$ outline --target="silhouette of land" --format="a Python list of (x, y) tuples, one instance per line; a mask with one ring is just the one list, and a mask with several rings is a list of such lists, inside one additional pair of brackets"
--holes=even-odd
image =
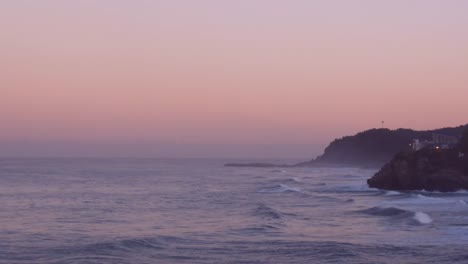
[(452, 136), (458, 136), (462, 135), (463, 131), (468, 128), (468, 124), (456, 127), (449, 127), (431, 130), (420, 131), (409, 129), (401, 129), (392, 130), (384, 128), (367, 130), (352, 136), (346, 136), (335, 140), (326, 147), (323, 154), (312, 160), (296, 164), (290, 164), (250, 163), (231, 163), (225, 164), (225, 166), (246, 167), (289, 167), (312, 166), (341, 166), (364, 167), (372, 167), (379, 168), (391, 160), (393, 156), (401, 151), (410, 150), (410, 145), (414, 139), (418, 139), (422, 141), (431, 140), (434, 133)]

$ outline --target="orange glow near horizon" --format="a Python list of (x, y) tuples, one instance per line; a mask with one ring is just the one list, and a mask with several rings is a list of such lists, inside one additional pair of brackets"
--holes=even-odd
[(46, 1), (5, 1), (0, 4), (0, 127), (0, 141), (30, 140), (35, 141), (65, 140), (76, 141), (98, 141), (143, 140), (159, 142), (214, 144), (219, 143), (260, 144), (321, 144), (337, 137), (380, 126), (381, 119), (390, 128), (428, 129), (467, 123), (468, 73), (468, 1), (362, 1), (358, 2), (336, 1), (180, 1)]

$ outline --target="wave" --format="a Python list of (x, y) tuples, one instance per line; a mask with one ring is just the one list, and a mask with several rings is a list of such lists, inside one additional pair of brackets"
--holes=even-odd
[(87, 251), (92, 251), (113, 250), (117, 250), (121, 252), (130, 251), (137, 249), (164, 249), (169, 245), (174, 243), (189, 244), (194, 242), (188, 239), (178, 237), (164, 236), (152, 237), (154, 238), (146, 237), (137, 238), (129, 239), (125, 239), (113, 241), (102, 242), (100, 243), (90, 244), (82, 248), (82, 250)]
[(466, 195), (468, 194), (468, 190), (463, 190), (464, 189), (455, 191), (451, 192), (447, 192), (433, 191), (422, 190), (418, 191), (418, 192), (426, 194), (442, 194), (447, 196), (460, 195)]
[[(71, 264), (94, 263), (110, 264), (137, 263), (225, 263), (257, 263), (261, 260), (266, 260), (270, 263), (393, 263), (398, 261), (408, 263), (466, 263), (466, 246), (462, 244), (455, 244), (436, 246), (430, 246), (418, 244), (414, 245), (397, 245), (378, 243), (371, 244), (367, 243), (328, 241), (280, 240), (275, 237), (281, 232), (271, 226), (261, 225), (248, 228), (230, 230), (230, 234), (249, 239), (235, 239), (227, 241), (216, 238), (209, 241), (200, 241), (189, 245), (172, 244), (162, 251), (144, 250), (136, 250), (129, 252), (119, 252), (115, 250), (87, 254), (78, 252), (74, 248), (55, 256), (53, 251), (40, 251), (40, 255), (25, 254), (20, 257), (1, 258), (0, 263), (37, 263), (50, 264), (67, 263)], [(265, 235), (274, 235), (275, 239), (258, 239), (259, 235), (265, 237)]]
[(396, 191), (386, 191), (384, 195), (385, 196), (392, 196), (401, 195), (401, 193)]
[(273, 170), (270, 172), (277, 173), (286, 173), (287, 171), (286, 170), (276, 169), (274, 170)]
[(409, 197), (409, 199), (402, 200), (402, 203), (411, 204), (452, 204), (457, 202), (457, 200), (432, 197), (420, 194), (414, 194)]
[(274, 184), (274, 183), (281, 184), (286, 184), (290, 183), (295, 184), (301, 184), (303, 183), (300, 179), (296, 177), (291, 177), (293, 178), (285, 179), (274, 179), (270, 181), (270, 182)]
[(253, 212), (254, 215), (262, 218), (275, 219), (280, 219), (282, 218), (282, 214), (274, 209), (264, 204), (260, 204)]
[(332, 203), (336, 204), (337, 202), (338, 204), (349, 203), (354, 202), (355, 200), (351, 198), (346, 199), (342, 198), (339, 198), (332, 196), (316, 194), (309, 194), (308, 192), (307, 196), (309, 199), (313, 199), (314, 202)]
[(432, 197), (420, 194), (411, 194), (397, 193), (399, 194), (386, 192), (383, 196), (389, 196), (404, 195), (401, 200), (396, 201), (394, 200), (387, 203), (394, 204), (416, 204), (414, 205), (421, 204), (421, 205), (428, 204), (441, 204), (452, 203), (456, 202), (455, 200), (442, 198)]
[(373, 189), (372, 189), (367, 186), (367, 184), (349, 185), (340, 185), (336, 186), (327, 185), (325, 184), (323, 188), (318, 188), (320, 189), (316, 190), (317, 192), (336, 193), (354, 193), (365, 194), (378, 193), (381, 191)]
[(431, 217), (427, 214), (423, 212), (416, 212), (413, 217), (413, 218), (421, 224), (429, 224), (433, 221)]
[(439, 198), (431, 197), (419, 194), (415, 195), (416, 199), (423, 201), (434, 202), (439, 202), (443, 201), (450, 202), (441, 198)]
[(376, 216), (411, 216), (415, 213), (414, 212), (395, 207), (373, 207), (371, 208), (359, 211), (358, 212)]
[[(243, 238), (250, 237), (254, 238), (259, 236), (269, 235), (273, 235), (277, 236), (277, 235), (281, 234), (281, 225), (265, 223), (266, 224), (255, 224), (241, 228), (237, 228), (231, 229), (227, 232), (232, 235), (239, 236)], [(247, 242), (244, 239), (243, 243)], [(211, 262), (214, 263), (219, 263), (217, 262)]]
[[(383, 204), (390, 206), (399, 205), (403, 205), (401, 206), (407, 205), (416, 206), (420, 205), (422, 206), (437, 205), (435, 204), (442, 205), (450, 205), (448, 204), (456, 205), (467, 204), (464, 200), (459, 198), (447, 196), (438, 197), (428, 196), (430, 194), (424, 195), (422, 194), (400, 193), (397, 198), (402, 198), (397, 200), (393, 199), (388, 201), (384, 201)], [(383, 196), (397, 196), (396, 194), (386, 192)]]
[(292, 192), (300, 192), (300, 189), (296, 188), (290, 187), (284, 184), (280, 184), (270, 187), (262, 188), (257, 191), (260, 193), (275, 193)]
[[(28, 256), (24, 257), (24, 262), (17, 258), (4, 256), (0, 250), (0, 263), (45, 263), (49, 264), (66, 263), (74, 264), (83, 263), (110, 263), (114, 264), (119, 263), (154, 263), (154, 254), (166, 259), (165, 263), (174, 263), (181, 258), (185, 258), (193, 263), (199, 261), (199, 257), (188, 252), (176, 256), (172, 254), (174, 246), (178, 246), (186, 248), (196, 248), (205, 242), (202, 240), (190, 239), (179, 237), (161, 236), (155, 237), (141, 237), (117, 239), (92, 243), (62, 246), (43, 249), (38, 248), (30, 251)], [(40, 259), (40, 261), (29, 261), (34, 259)], [(6, 259), (11, 261), (6, 262), (2, 262)]]
[(241, 233), (245, 235), (257, 235), (258, 233), (273, 232), (280, 229), (277, 227), (272, 225), (264, 224), (265, 225), (261, 225), (253, 226), (239, 229), (235, 229), (231, 230), (234, 231), (236, 233)]
[(298, 183), (302, 183), (302, 182), (299, 178), (293, 177), (294, 178), (290, 178), (286, 180), (287, 182)]
[[(416, 199), (422, 202), (439, 203), (455, 203), (457, 202), (462, 204), (466, 204), (466, 202), (462, 199), (457, 199), (459, 200), (453, 199), (453, 198), (456, 198), (452, 196), (450, 196), (442, 198), (432, 197), (419, 194), (415, 195)], [(452, 199), (451, 200), (450, 197), (452, 198)], [(449, 199), (445, 199), (448, 198), (450, 198)]]
[(409, 210), (404, 209), (395, 207), (374, 207), (359, 211), (358, 212), (370, 215), (377, 216), (389, 217), (395, 219), (408, 219), (415, 220), (419, 224), (428, 224), (432, 223), (432, 219), (429, 215), (425, 213), (420, 211), (416, 212)]

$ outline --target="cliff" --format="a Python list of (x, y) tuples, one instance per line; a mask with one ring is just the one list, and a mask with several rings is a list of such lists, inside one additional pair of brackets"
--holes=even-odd
[(449, 192), (464, 189), (468, 189), (468, 131), (467, 129), (458, 147), (453, 149), (438, 150), (429, 148), (416, 151), (407, 151), (399, 153), (377, 173), (367, 181), (369, 187), (390, 190), (419, 190)]

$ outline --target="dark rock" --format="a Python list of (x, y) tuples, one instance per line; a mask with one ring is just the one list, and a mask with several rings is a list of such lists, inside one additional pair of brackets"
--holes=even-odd
[(421, 190), (446, 192), (455, 191), (462, 189), (468, 189), (468, 174), (465, 169), (468, 163), (468, 157), (460, 157), (458, 149), (437, 150), (429, 149), (425, 149), (414, 152), (407, 151), (398, 153), (395, 157), (370, 179), (367, 182), (370, 187), (388, 190)]

